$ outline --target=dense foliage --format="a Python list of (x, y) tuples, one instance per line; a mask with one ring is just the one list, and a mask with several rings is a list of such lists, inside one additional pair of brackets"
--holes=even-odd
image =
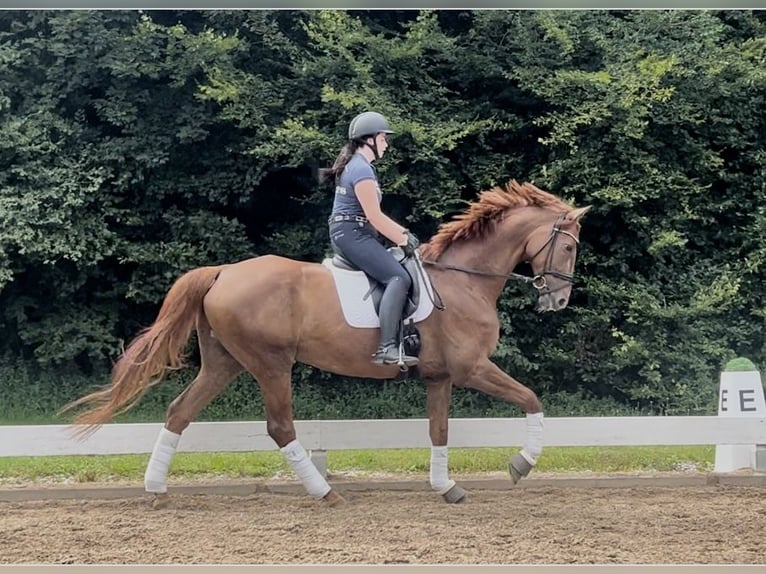
[[(341, 145), (348, 120), (368, 107), (385, 113), (398, 131), (390, 152), (379, 166), (387, 212), (425, 238), (481, 190), (514, 179), (529, 180), (580, 205), (594, 205), (584, 224), (577, 285), (568, 309), (555, 315), (536, 315), (527, 287), (509, 284), (501, 301), (502, 337), (495, 361), (546, 398), (567, 396), (662, 413), (714, 412), (718, 373), (727, 359), (741, 355), (766, 365), (764, 336), (766, 255), (766, 16), (757, 11), (107, 11), (0, 11), (0, 329), (6, 397), (26, 395), (22, 381), (46, 381), (36, 397), (61, 396), (57, 381), (67, 380), (68, 401), (90, 385), (100, 384), (122, 345), (153, 320), (167, 289), (184, 270), (270, 252), (317, 262), (329, 248), (325, 225), (333, 190), (317, 184), (316, 169), (331, 164)], [(346, 393), (359, 398), (359, 416), (411, 416), (412, 396), (386, 404), (386, 392), (370, 392), (385, 406), (370, 408), (355, 383), (299, 366), (295, 381), (319, 414), (333, 416), (326, 406)], [(491, 411), (495, 402), (460, 394), (474, 415)], [(242, 384), (226, 392), (233, 413), (253, 387)]]

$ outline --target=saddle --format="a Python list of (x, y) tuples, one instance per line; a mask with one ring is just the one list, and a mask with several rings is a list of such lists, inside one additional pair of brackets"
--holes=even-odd
[[(380, 305), (385, 286), (369, 276), (342, 256), (336, 254), (331, 258), (324, 259), (323, 263), (333, 274), (346, 321), (352, 326), (364, 328), (378, 326)], [(432, 287), (427, 275), (422, 269), (418, 260), (414, 257), (405, 257), (401, 247), (390, 247), (389, 251), (406, 270), (412, 279), (410, 287), (400, 320), (399, 339), (404, 347), (405, 355), (418, 356), (421, 345), (420, 334), (415, 324), (429, 316), (434, 307), (430, 291)], [(421, 297), (422, 289), (430, 290), (425, 296)]]
[[(393, 247), (388, 249), (405, 269), (411, 277), (411, 284), (407, 299), (404, 306), (402, 319), (410, 316), (417, 310), (420, 299), (420, 283), (418, 280), (418, 269), (419, 263), (413, 256), (405, 256), (400, 247)], [(364, 295), (363, 300), (372, 297), (373, 304), (376, 314), (379, 314), (380, 301), (386, 286), (365, 274), (369, 282), (370, 290)], [(331, 263), (337, 268), (348, 271), (362, 271), (345, 258), (336, 253), (332, 258)]]

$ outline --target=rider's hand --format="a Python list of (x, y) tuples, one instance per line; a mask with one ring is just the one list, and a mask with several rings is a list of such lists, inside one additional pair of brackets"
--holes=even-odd
[(412, 256), (417, 248), (419, 247), (420, 243), (416, 236), (410, 231), (404, 231), (405, 235), (407, 239), (406, 243), (401, 246), (403, 251), (406, 256)]

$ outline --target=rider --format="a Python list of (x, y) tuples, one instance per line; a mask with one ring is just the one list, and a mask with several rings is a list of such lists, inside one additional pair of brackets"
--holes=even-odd
[[(332, 168), (325, 171), (325, 178), (334, 177), (336, 187), (332, 213), (329, 219), (329, 230), (332, 247), (336, 252), (385, 286), (379, 309), (380, 325), (380, 344), (372, 359), (375, 364), (396, 364), (400, 360), (397, 342), (397, 331), (411, 283), (410, 275), (382, 243), (381, 235), (402, 248), (406, 255), (412, 255), (419, 245), (418, 239), (410, 232), (383, 213), (380, 207), (382, 197), (376, 171), (371, 162), (381, 158), (388, 147), (387, 135), (393, 133), (386, 118), (378, 112), (368, 111), (354, 117), (349, 125), (348, 140), (337, 157)], [(417, 364), (417, 358), (405, 355), (401, 358), (410, 366)]]

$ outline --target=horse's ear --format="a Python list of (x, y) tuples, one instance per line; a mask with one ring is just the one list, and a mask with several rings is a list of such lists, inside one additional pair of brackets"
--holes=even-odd
[(567, 213), (566, 218), (565, 217), (567, 223), (576, 222), (590, 210), (592, 206), (587, 206), (583, 207), (574, 209)]

